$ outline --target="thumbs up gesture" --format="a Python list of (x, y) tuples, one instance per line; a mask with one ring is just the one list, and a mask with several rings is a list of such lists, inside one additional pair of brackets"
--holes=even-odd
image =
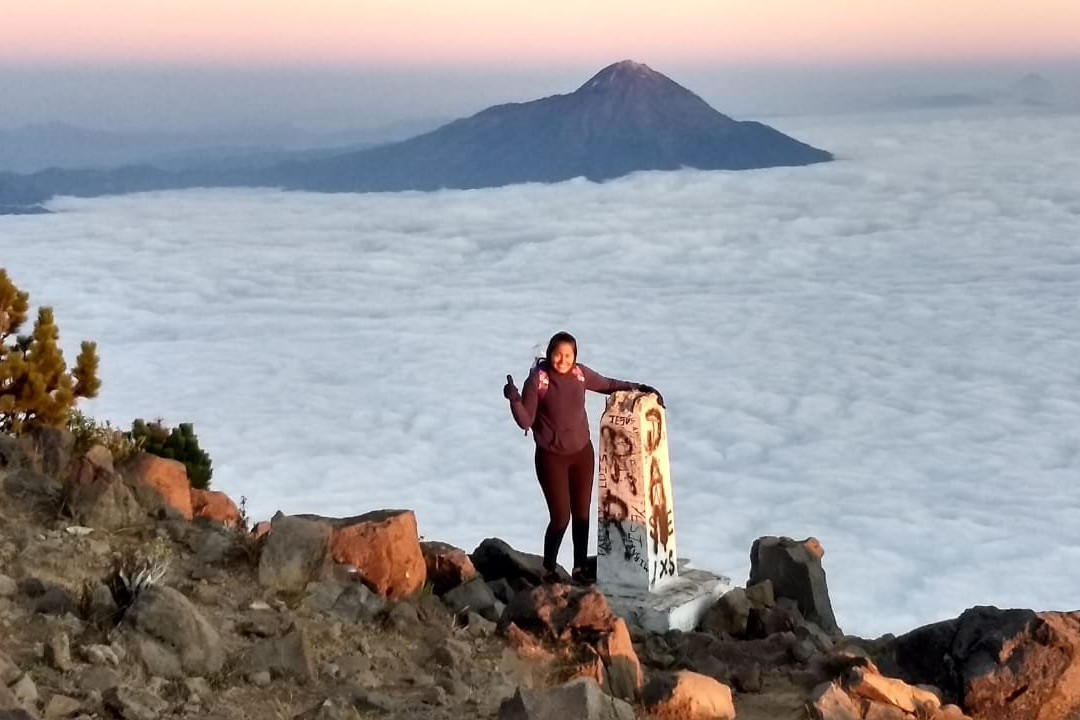
[(507, 382), (503, 390), (504, 397), (512, 401), (520, 400), (520, 394), (513, 380), (512, 376), (508, 374), (506, 377)]

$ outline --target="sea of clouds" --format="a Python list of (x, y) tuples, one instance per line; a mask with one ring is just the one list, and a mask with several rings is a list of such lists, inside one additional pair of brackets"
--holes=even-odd
[[(214, 487), (246, 500), (255, 520), (281, 511), (349, 515), (390, 506), (416, 509), (422, 535), (471, 549), (490, 535), (537, 553), (547, 515), (532, 470), (533, 443), (512, 423), (501, 389), (507, 372), (523, 381), (535, 347), (561, 328), (578, 335), (581, 361), (608, 375), (656, 385), (667, 400), (679, 555), (744, 583), (753, 539), (769, 534), (820, 538), (837, 620), (847, 632), (874, 636), (949, 617), (974, 604), (1072, 610), (1080, 604), (1080, 157), (1080, 124), (1076, 115), (984, 109), (954, 113), (785, 118), (775, 126), (838, 155), (834, 164), (762, 171), (644, 173), (600, 185), (583, 181), (476, 191), (331, 196), (258, 190), (202, 190), (52, 202), (53, 216), (0, 218), (0, 263), (35, 304), (53, 305), (71, 358), (83, 337), (98, 341), (103, 389), (84, 409), (125, 428), (136, 417), (191, 422), (214, 462)], [(604, 408), (602, 396), (588, 401), (594, 429)]]

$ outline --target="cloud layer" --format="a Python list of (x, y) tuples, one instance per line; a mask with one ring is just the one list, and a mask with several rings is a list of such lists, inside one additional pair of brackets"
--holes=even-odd
[[(470, 548), (489, 535), (538, 552), (546, 514), (532, 470), (532, 442), (513, 426), (500, 391), (507, 372), (523, 379), (534, 346), (564, 327), (579, 336), (582, 360), (607, 375), (655, 384), (667, 399), (679, 553), (743, 583), (752, 539), (767, 534), (820, 538), (838, 620), (846, 631), (871, 636), (949, 617), (976, 603), (1071, 610), (1080, 589), (1080, 379), (1075, 358), (1080, 357), (1080, 157), (1080, 124), (1075, 116), (995, 114), (791, 118), (779, 128), (841, 157), (825, 166), (736, 173), (646, 173), (602, 185), (583, 182), (434, 194), (326, 195), (213, 190), (53, 202), (56, 216), (0, 218), (0, 262), (34, 302), (54, 305), (67, 347), (86, 337), (99, 341), (104, 387), (87, 409), (122, 426), (139, 416), (191, 422), (215, 461), (214, 486), (247, 500), (257, 519), (278, 510), (343, 515), (384, 507), (416, 508), (422, 534)], [(598, 396), (588, 404), (594, 427), (604, 407)]]

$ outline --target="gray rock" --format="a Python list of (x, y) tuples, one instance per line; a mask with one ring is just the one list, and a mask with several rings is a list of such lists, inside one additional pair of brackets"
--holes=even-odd
[(469, 555), (474, 566), (483, 578), (489, 582), (500, 579), (506, 579), (511, 587), (517, 587), (517, 582), (522, 581), (530, 585), (539, 585), (544, 572), (542, 556), (525, 553), (515, 550), (506, 542), (498, 538), (487, 538)]
[(257, 687), (266, 687), (270, 685), (272, 681), (272, 676), (270, 672), (266, 670), (247, 673), (246, 677), (247, 681), (251, 684)]
[(477, 577), (446, 592), (442, 598), (444, 603), (456, 614), (461, 614), (472, 611), (493, 622), (499, 619), (495, 611), (496, 599), (492, 591), (482, 577)]
[(489, 620), (474, 612), (467, 612), (467, 625), (466, 627), (468, 634), (474, 637), (486, 637), (495, 633), (496, 629), (496, 623)]
[(115, 652), (111, 647), (100, 644), (94, 644), (82, 648), (82, 656), (91, 664), (101, 666), (119, 666), (119, 659)]
[(14, 597), (18, 591), (17, 583), (13, 579), (6, 575), (0, 573), (0, 598), (7, 598)]
[(551, 688), (538, 690), (523, 690), (519, 688), (513, 696), (502, 703), (496, 720), (604, 720), (635, 720), (635, 715), (632, 707), (625, 701), (606, 695), (595, 681), (589, 678), (579, 678), (562, 685)]
[(746, 596), (752, 607), (759, 609), (763, 609), (775, 606), (775, 595), (771, 580), (766, 579), (758, 583), (748, 585), (745, 590)]
[(238, 671), (249, 678), (254, 674), (261, 672), (268, 672), (274, 677), (294, 679), (302, 683), (308, 683), (314, 680), (316, 676), (310, 646), (305, 632), (300, 628), (294, 628), (290, 633), (282, 637), (264, 640), (256, 644), (240, 657), (235, 664)]
[(356, 581), (342, 582), (329, 580), (319, 582), (309, 583), (306, 589), (307, 594), (302, 605), (314, 612), (336, 615), (349, 622), (371, 621), (386, 608), (387, 602), (385, 598), (373, 592), (361, 583)]
[(70, 642), (67, 634), (61, 632), (53, 635), (49, 638), (45, 645), (45, 660), (55, 669), (61, 672), (69, 672), (74, 666), (71, 655)]
[(236, 629), (240, 634), (250, 637), (258, 637), (263, 638), (274, 637), (282, 634), (292, 626), (292, 621), (284, 615), (275, 611), (267, 609), (268, 610), (250, 610), (239, 622)]
[(387, 605), (387, 599), (373, 592), (361, 583), (353, 583), (346, 586), (331, 608), (331, 612), (350, 622), (360, 622), (371, 621), (384, 611)]
[(113, 468), (111, 455), (103, 446), (96, 446), (81, 457), (74, 471), (65, 483), (64, 494), (65, 507), (75, 521), (91, 527), (113, 530), (134, 526), (146, 521), (146, 510), (139, 504), (134, 488)]
[(212, 698), (213, 692), (209, 683), (205, 678), (199, 677), (192, 677), (184, 680), (184, 685), (187, 697), (189, 701), (206, 702)]
[(46, 475), (53, 477), (61, 477), (66, 474), (71, 461), (74, 445), (74, 436), (68, 429), (35, 425), (20, 438), (28, 443), (30, 450), (36, 461), (36, 469)]
[(104, 693), (103, 698), (106, 708), (117, 714), (122, 720), (156, 720), (169, 708), (168, 703), (149, 691), (125, 686), (110, 688)]
[(747, 624), (751, 609), (751, 604), (748, 599), (745, 590), (741, 588), (734, 588), (722, 596), (706, 614), (701, 623), (701, 630), (716, 634), (725, 633), (734, 637), (740, 637), (746, 634)]
[(8, 497), (29, 508), (53, 511), (59, 508), (62, 500), (63, 491), (62, 484), (53, 478), (29, 469), (23, 468), (8, 473), (3, 476), (3, 489)]
[(800, 542), (786, 537), (759, 537), (752, 545), (749, 586), (767, 580), (771, 581), (775, 594), (779, 598), (789, 598), (795, 601), (803, 617), (815, 623), (825, 632), (836, 635), (843, 635), (834, 617), (828, 592), (825, 572), (822, 566), (820, 545), (812, 537)]
[(345, 699), (327, 698), (315, 706), (296, 716), (293, 720), (360, 720), (360, 716), (349, 700)]
[(37, 703), (39, 697), (38, 688), (28, 673), (25, 674), (10, 687), (11, 692), (17, 702), (25, 707), (30, 707)]
[(45, 592), (35, 598), (32, 605), (34, 612), (46, 615), (62, 615), (75, 611), (76, 605), (74, 597), (65, 589), (56, 585), (47, 587)]
[(152, 674), (165, 677), (206, 676), (217, 674), (224, 665), (225, 655), (220, 636), (200, 612), (180, 593), (172, 588), (155, 586), (142, 591), (128, 610), (125, 619), (134, 631), (134, 640), (143, 661)]
[(76, 679), (76, 686), (88, 693), (94, 692), (103, 694), (110, 689), (119, 686), (121, 681), (119, 675), (114, 671), (104, 667), (94, 666), (81, 670)]
[(110, 627), (119, 616), (119, 608), (109, 588), (104, 583), (98, 582), (93, 587), (90, 593), (89, 600), (85, 608), (85, 620), (99, 627)]
[(81, 701), (74, 698), (59, 694), (53, 694), (45, 706), (44, 713), (45, 720), (58, 720), (62, 718), (70, 717), (78, 713), (83, 709), (83, 705)]
[(22, 673), (18, 667), (7, 655), (0, 651), (0, 686), (7, 687), (16, 681)]
[(309, 583), (332, 575), (332, 566), (330, 550), (331, 528), (324, 523), (296, 517), (278, 516), (272, 521), (271, 530), (260, 553), (258, 575), (260, 584), (272, 590), (298, 592), (303, 590)]
[[(19, 708), (14, 708), (10, 709), (0, 709), (0, 720), (37, 720), (36, 716), (31, 714), (27, 710)], [(6, 692), (6, 689), (2, 689), (0, 693)], [(1, 703), (0, 707), (4, 707)]]
[(763, 686), (763, 673), (762, 666), (755, 662), (749, 662), (734, 669), (730, 675), (730, 681), (739, 692), (746, 693), (757, 693), (761, 691)]

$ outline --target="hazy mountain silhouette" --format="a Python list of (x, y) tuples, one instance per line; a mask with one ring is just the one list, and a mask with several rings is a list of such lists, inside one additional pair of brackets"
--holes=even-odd
[(807, 164), (832, 160), (832, 155), (795, 140), (759, 122), (738, 122), (712, 109), (704, 100), (665, 76), (641, 64), (625, 61), (607, 67), (571, 94), (554, 96), (530, 102), (495, 106), (416, 138), (368, 150), (307, 162), (289, 163), (277, 168), (276, 184), (291, 188), (323, 191), (475, 188), (526, 182), (555, 182), (581, 176), (598, 182), (641, 170), (671, 170), (684, 168), (736, 170)]
[(314, 191), (382, 191), (488, 187), (527, 182), (557, 182), (581, 176), (598, 182), (642, 170), (672, 170), (682, 168), (737, 170), (809, 164), (831, 160), (833, 155), (795, 140), (761, 123), (736, 121), (716, 111), (694, 93), (644, 65), (625, 60), (603, 69), (576, 91), (528, 102), (495, 106), (410, 139), (361, 150), (299, 154), (275, 165), (214, 163), (178, 171), (142, 165), (109, 171), (67, 171), (54, 169), (29, 175), (0, 174), (0, 203), (15, 204), (37, 203), (57, 194), (88, 196), (170, 188), (228, 186), (267, 186)]

